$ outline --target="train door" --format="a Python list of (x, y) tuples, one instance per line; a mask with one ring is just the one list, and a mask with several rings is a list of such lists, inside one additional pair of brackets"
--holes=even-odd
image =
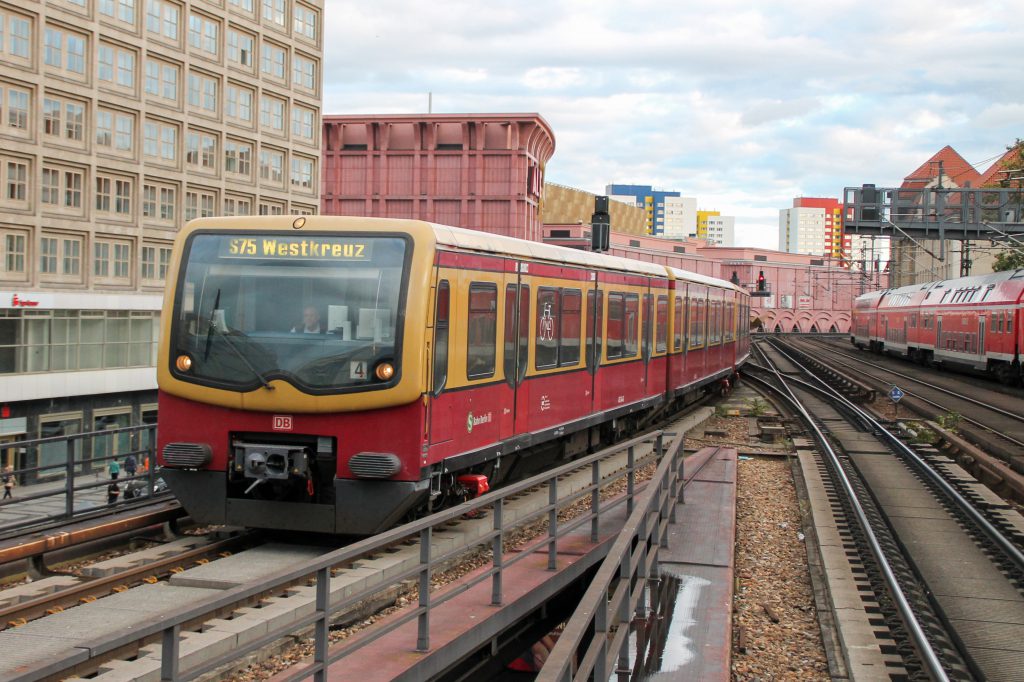
[(512, 437), (516, 432), (518, 401), (517, 396), (526, 374), (528, 349), (529, 299), (529, 286), (520, 284), (519, 272), (508, 272), (504, 277), (503, 332), (503, 365), (504, 383), (509, 388), (508, 399), (504, 404), (500, 418), (500, 436), (502, 440)]
[(986, 319), (983, 315), (978, 317), (978, 330), (977, 341), (975, 349), (975, 353), (980, 357), (984, 357), (985, 353), (985, 323)]
[(434, 341), (432, 349), (429, 424), (429, 443), (434, 445), (450, 441), (453, 437), (453, 402), (441, 397), (448, 380), (448, 368), (449, 338), (452, 302), (451, 281), (439, 274), (435, 289), (433, 318), (434, 326)]
[(641, 331), (642, 335), (641, 348), (643, 367), (643, 393), (647, 396), (650, 383), (650, 367), (653, 349), (653, 311), (652, 294), (649, 280), (644, 286)]
[(945, 350), (943, 343), (942, 322), (942, 315), (936, 315), (936, 323), (935, 352), (937, 354)]
[(603, 316), (604, 303), (603, 293), (599, 287), (597, 273), (592, 274), (593, 281), (592, 285), (587, 292), (586, 315), (586, 350), (585, 365), (591, 377), (589, 403), (588, 407), (590, 412), (594, 412), (599, 404), (597, 393), (599, 389), (598, 374), (602, 358)]

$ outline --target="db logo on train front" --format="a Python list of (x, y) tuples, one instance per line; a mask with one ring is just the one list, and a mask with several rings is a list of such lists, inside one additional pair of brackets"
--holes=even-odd
[(290, 415), (274, 415), (272, 418), (272, 430), (277, 431), (291, 431), (293, 428), (293, 417)]

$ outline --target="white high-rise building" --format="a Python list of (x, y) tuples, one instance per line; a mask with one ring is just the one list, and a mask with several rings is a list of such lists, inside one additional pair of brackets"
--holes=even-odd
[(696, 232), (697, 218), (697, 200), (693, 197), (679, 197), (665, 196), (663, 202), (655, 205), (655, 211), (663, 215), (664, 230), (661, 236), (668, 238), (685, 238)]
[(730, 247), (735, 246), (735, 216), (718, 216), (708, 216), (707, 221), (707, 238), (709, 245), (716, 246)]
[(826, 246), (826, 212), (825, 208), (809, 207), (795, 207), (780, 210), (779, 225), (779, 250), (784, 252), (817, 255), (823, 255), (828, 253)]

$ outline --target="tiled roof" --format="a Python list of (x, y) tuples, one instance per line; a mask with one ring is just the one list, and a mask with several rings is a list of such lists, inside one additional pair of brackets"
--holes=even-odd
[(1010, 148), (982, 174), (979, 181), (979, 186), (995, 184), (1006, 177), (1001, 172), (1008, 164), (1016, 149)]
[(981, 175), (958, 153), (951, 146), (947, 145), (905, 178), (902, 187), (918, 189), (924, 187), (939, 176), (940, 161), (945, 183), (950, 183), (955, 187), (964, 187), (968, 182), (973, 187), (980, 186)]

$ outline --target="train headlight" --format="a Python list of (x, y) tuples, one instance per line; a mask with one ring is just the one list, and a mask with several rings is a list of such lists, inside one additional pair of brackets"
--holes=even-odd
[(191, 369), (193, 362), (191, 357), (185, 353), (177, 357), (175, 361), (175, 367), (181, 372), (187, 372)]
[(382, 381), (388, 381), (394, 376), (395, 370), (393, 364), (386, 362), (382, 362), (375, 367), (375, 374), (376, 378)]

